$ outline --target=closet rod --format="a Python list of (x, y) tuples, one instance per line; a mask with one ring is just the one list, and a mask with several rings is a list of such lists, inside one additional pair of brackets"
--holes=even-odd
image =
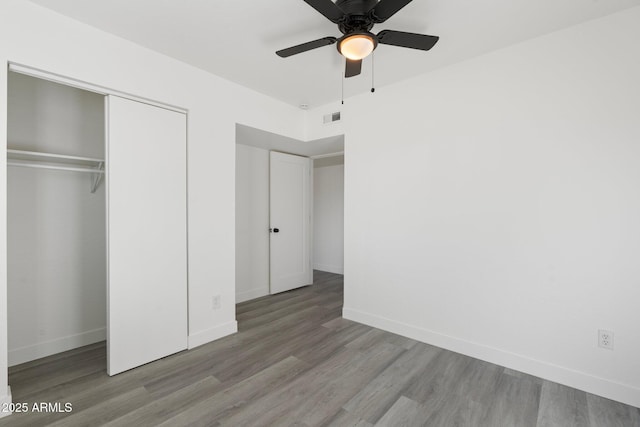
[(42, 158), (57, 159), (74, 161), (85, 162), (92, 162), (99, 163), (105, 161), (102, 159), (76, 156), (57, 154), (51, 153), (37, 152), (12, 149), (7, 149), (7, 154), (10, 156), (18, 156), (38, 158)]
[(30, 163), (14, 161), (8, 161), (6, 165), (10, 166), (35, 168), (55, 170), (68, 171), (88, 173), (103, 174), (105, 170), (97, 169), (85, 168), (77, 167), (63, 166), (43, 164)]

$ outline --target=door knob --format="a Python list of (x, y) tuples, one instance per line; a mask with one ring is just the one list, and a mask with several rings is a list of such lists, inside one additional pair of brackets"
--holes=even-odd
[(274, 228), (273, 231), (274, 233), (278, 233), (279, 232), (279, 228)]

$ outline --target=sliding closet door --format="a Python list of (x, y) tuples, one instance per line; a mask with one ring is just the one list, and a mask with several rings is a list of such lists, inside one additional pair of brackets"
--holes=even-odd
[(107, 137), (108, 274), (108, 374), (113, 375), (187, 348), (187, 273), (186, 186), (186, 115), (165, 109), (109, 95), (107, 102)]

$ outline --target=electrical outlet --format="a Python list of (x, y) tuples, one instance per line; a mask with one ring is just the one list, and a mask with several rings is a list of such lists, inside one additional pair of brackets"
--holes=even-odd
[(614, 334), (612, 331), (604, 330), (598, 330), (598, 346), (605, 349), (612, 350), (613, 350), (614, 338)]
[(221, 308), (221, 296), (219, 295), (215, 295), (217, 296), (213, 296), (212, 301), (212, 308), (213, 310), (217, 310)]

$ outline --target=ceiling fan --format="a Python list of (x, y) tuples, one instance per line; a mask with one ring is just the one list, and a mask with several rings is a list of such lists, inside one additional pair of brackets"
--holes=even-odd
[(308, 4), (332, 22), (336, 24), (343, 35), (341, 38), (326, 37), (277, 51), (277, 55), (284, 58), (321, 47), (337, 43), (337, 49), (346, 59), (345, 77), (352, 77), (360, 74), (362, 65), (362, 59), (366, 57), (380, 44), (384, 44), (427, 51), (435, 45), (440, 37), (390, 30), (380, 31), (377, 35), (370, 32), (374, 25), (385, 21), (413, 0), (338, 0), (334, 3), (330, 0), (303, 0)]

